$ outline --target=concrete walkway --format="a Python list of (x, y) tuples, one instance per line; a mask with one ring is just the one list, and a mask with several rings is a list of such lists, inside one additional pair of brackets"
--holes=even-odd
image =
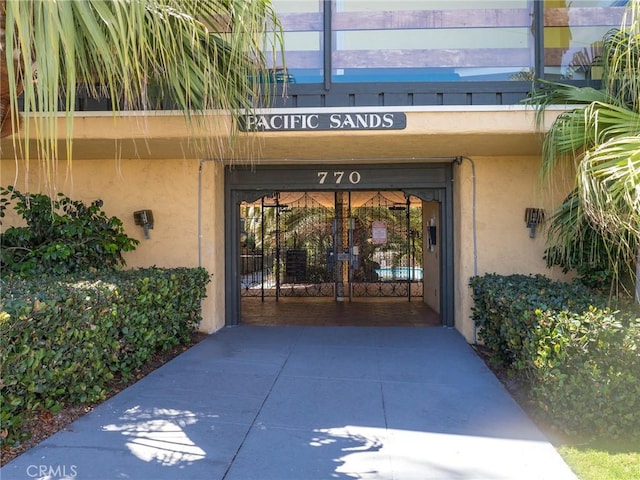
[(84, 479), (287, 480), (376, 479), (393, 480), (462, 479), (562, 480), (575, 478), (564, 462), (457, 331), (445, 328), (365, 327), (240, 327), (227, 328), (208, 338), (60, 432), (6, 465), (0, 472), (2, 480), (27, 479)]

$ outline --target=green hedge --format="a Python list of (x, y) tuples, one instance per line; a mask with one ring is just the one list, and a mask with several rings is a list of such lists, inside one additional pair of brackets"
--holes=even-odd
[(587, 437), (640, 439), (640, 318), (626, 318), (619, 312), (614, 313), (606, 310), (592, 308), (583, 313), (558, 312), (538, 312), (535, 372), (531, 386), (531, 397), (547, 418), (553, 419), (556, 426), (566, 433)]
[(607, 299), (595, 293), (579, 282), (571, 283), (555, 282), (544, 276), (511, 275), (505, 276), (494, 274), (487, 274), (483, 276), (471, 278), (470, 285), (473, 290), (474, 307), (472, 307), (473, 319), (477, 328), (478, 337), (491, 352), (494, 360), (503, 365), (513, 367), (519, 370), (525, 370), (530, 359), (528, 351), (523, 351), (523, 347), (529, 347), (531, 341), (535, 339), (536, 310), (557, 312), (565, 310), (581, 312), (587, 310), (592, 305), (606, 307)]
[(153, 268), (109, 273), (91, 276), (41, 277), (25, 279), (17, 278), (2, 279), (0, 299), (0, 348), (2, 355), (0, 390), (0, 421), (7, 434), (2, 441), (15, 442), (21, 438), (21, 427), (26, 413), (42, 409), (56, 412), (62, 405), (100, 401), (106, 397), (108, 384), (115, 376), (127, 378), (157, 351), (188, 342), (201, 319), (201, 304), (210, 275), (202, 268), (164, 269)]
[(494, 361), (507, 367), (529, 386), (531, 398), (548, 420), (564, 433), (609, 438), (640, 438), (640, 358), (640, 313), (637, 306), (627, 305), (614, 312), (606, 309), (607, 299), (578, 283), (554, 282), (542, 276), (506, 275), (489, 274), (471, 279), (474, 300), (473, 317), (478, 329), (478, 337), (489, 350)]

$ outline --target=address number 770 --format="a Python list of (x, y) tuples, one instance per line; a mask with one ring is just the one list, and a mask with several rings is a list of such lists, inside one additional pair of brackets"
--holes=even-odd
[(344, 171), (318, 171), (317, 174), (319, 181), (320, 185), (333, 183), (337, 185), (339, 184), (346, 183), (352, 184), (354, 185), (359, 183), (361, 179), (361, 174), (357, 171), (346, 172)]

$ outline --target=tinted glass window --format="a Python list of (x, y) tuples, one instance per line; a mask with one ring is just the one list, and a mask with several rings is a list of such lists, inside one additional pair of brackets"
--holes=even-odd
[(439, 81), (516, 80), (530, 77), (534, 66), (531, 26), (531, 4), (528, 0), (472, 1), (397, 1), (389, 2), (354, 0), (337, 0), (332, 17), (334, 41), (332, 56), (332, 82), (369, 81), (373, 82), (386, 81)]
[[(271, 0), (284, 29), (285, 57), (290, 81), (298, 83), (323, 83), (323, 10), (324, 2), (320, 0)], [(282, 59), (279, 58), (277, 68), (283, 64)]]
[[(387, 1), (365, 0), (272, 0), (284, 28), (285, 56), (290, 80), (299, 83), (324, 83), (324, 8), (331, 8), (330, 58), (332, 82), (408, 82), (532, 80), (534, 76), (535, 54), (533, 19), (534, 0), (457, 1), (453, 0), (401, 0)], [(627, 0), (544, 0), (544, 65), (544, 76), (551, 79), (580, 80), (593, 77), (597, 70), (591, 66), (598, 61), (600, 39), (609, 30), (620, 25)], [(279, 56), (274, 62), (273, 68), (281, 67), (285, 62)]]
[(592, 78), (597, 79), (599, 75), (600, 40), (607, 31), (620, 26), (627, 1), (544, 0), (544, 45), (545, 77), (554, 80), (582, 80)]

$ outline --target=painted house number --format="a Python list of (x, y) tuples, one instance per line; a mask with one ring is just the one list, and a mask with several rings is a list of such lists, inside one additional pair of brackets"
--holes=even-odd
[(318, 171), (317, 175), (319, 179), (319, 183), (320, 185), (332, 182), (336, 184), (341, 184), (344, 178), (346, 184), (347, 180), (349, 183), (354, 185), (359, 183), (361, 179), (361, 174), (357, 171), (350, 171), (345, 179), (345, 174), (348, 172), (342, 171)]

